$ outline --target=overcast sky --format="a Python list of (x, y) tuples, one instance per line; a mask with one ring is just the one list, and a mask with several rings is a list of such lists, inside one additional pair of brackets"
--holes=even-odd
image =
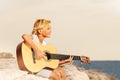
[(0, 0), (0, 48), (0, 52), (10, 52), (14, 54), (15, 54), (17, 44), (21, 42), (22, 40), (21, 35), (25, 33), (30, 34), (35, 20), (39, 18), (41, 18), (50, 19), (52, 23), (52, 34), (51, 38), (46, 40), (48, 42), (46, 43), (51, 43), (58, 49), (59, 53), (73, 54), (78, 55), (84, 55), (88, 56), (93, 60), (120, 60), (120, 4), (119, 6), (120, 2), (119, 0)]

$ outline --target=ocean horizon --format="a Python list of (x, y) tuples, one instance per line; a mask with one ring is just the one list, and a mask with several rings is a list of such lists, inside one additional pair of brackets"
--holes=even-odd
[(119, 70), (120, 66), (120, 61), (116, 60), (112, 60), (108, 61), (110, 60), (104, 60), (102, 61), (94, 60), (90, 62), (92, 63), (88, 64), (81, 64), (81, 62), (77, 60), (75, 60), (74, 63), (76, 66), (83, 67), (86, 69), (91, 70), (98, 70), (108, 74), (116, 78), (116, 80), (120, 80), (120, 68)]

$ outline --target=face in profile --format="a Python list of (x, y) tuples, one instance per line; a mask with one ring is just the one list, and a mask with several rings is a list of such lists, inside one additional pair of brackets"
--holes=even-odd
[(50, 24), (46, 24), (44, 28), (43, 26), (42, 30), (41, 28), (40, 31), (39, 31), (42, 36), (46, 38), (49, 38), (51, 35), (51, 28)]

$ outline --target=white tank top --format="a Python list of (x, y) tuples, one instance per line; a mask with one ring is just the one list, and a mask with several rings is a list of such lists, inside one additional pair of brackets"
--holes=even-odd
[[(40, 43), (37, 35), (31, 35), (33, 36), (33, 40), (38, 43)], [(42, 45), (46, 45), (46, 43), (47, 42), (43, 41)]]

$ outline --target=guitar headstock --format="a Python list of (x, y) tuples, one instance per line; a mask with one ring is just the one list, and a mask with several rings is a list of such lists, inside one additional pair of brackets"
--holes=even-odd
[(81, 58), (81, 62), (84, 64), (90, 64), (90, 58), (86, 56), (80, 56)]

